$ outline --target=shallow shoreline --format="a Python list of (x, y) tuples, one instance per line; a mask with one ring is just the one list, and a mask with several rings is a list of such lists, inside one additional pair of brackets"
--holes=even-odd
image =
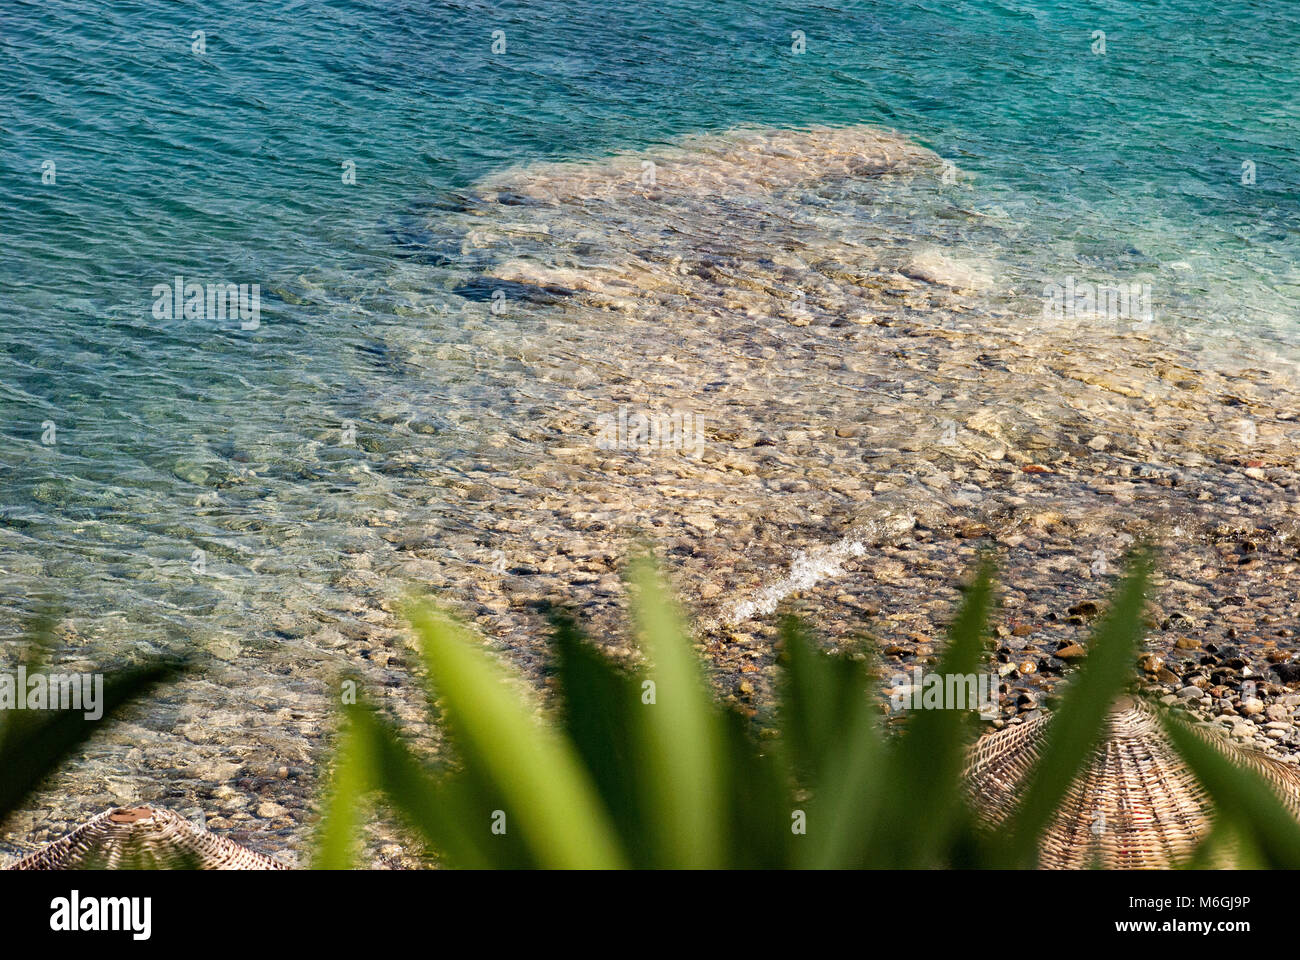
[[(639, 158), (610, 166), (549, 165), (496, 177), (440, 228), (510, 296), (510, 311), (468, 325), (483, 393), (503, 399), (480, 412), (480, 445), (455, 464), (421, 465), (390, 453), (385, 468), (417, 470), (429, 513), (414, 520), (395, 510), (374, 511), (330, 586), (351, 598), (346, 611), (313, 609), (309, 593), (285, 605), (268, 634), (215, 654), (209, 671), (133, 710), (5, 826), (5, 857), (32, 849), (113, 803), (158, 802), (187, 815), (203, 810), (212, 829), (292, 862), (304, 852), (334, 720), (331, 679), (352, 666), (425, 747), (438, 748), (410, 672), (410, 640), (393, 612), (403, 584), (417, 584), (443, 598), (534, 681), (545, 683), (544, 603), (558, 599), (576, 609), (612, 656), (634, 656), (623, 629), (622, 561), (642, 538), (654, 544), (692, 617), (721, 697), (763, 719), (774, 674), (775, 608), (799, 610), (832, 646), (873, 636), (887, 677), (935, 656), (963, 577), (983, 548), (999, 560), (998, 662), (1007, 665), (1003, 723), (1033, 714), (1056, 690), (1070, 660), (1055, 655), (1082, 639), (1133, 543), (1150, 538), (1163, 549), (1146, 650), (1160, 659), (1171, 696), (1204, 678), (1246, 733), (1293, 753), (1266, 725), (1297, 688), (1279, 684), (1271, 659), (1295, 656), (1300, 609), (1297, 543), (1300, 388), (1285, 371), (1208, 363), (1165, 330), (1101, 324), (1052, 327), (987, 290), (960, 286), (982, 275), (955, 253), (936, 262), (930, 245), (911, 251), (901, 223), (878, 223), (879, 247), (865, 247), (853, 210), (940, 175), (936, 158), (886, 135), (853, 133), (852, 144), (878, 143), (884, 160), (841, 156), (839, 135), (803, 134), (703, 146), (691, 192), (672, 194), (673, 161), (663, 161), (655, 197), (641, 188)], [(686, 410), (703, 427), (703, 451), (601, 448), (600, 421), (624, 407), (649, 415)], [(372, 832), (371, 862), (392, 867), (415, 862), (387, 824)], [(1259, 682), (1261, 712), (1234, 705), (1234, 675)], [(767, 149), (766, 179), (725, 186)], [(523, 245), (516, 226), (530, 208), (548, 229)], [(810, 215), (806, 189), (820, 190), (834, 229)], [(790, 570), (801, 554), (827, 573), (819, 580)], [(797, 146), (799, 176), (775, 164)]]

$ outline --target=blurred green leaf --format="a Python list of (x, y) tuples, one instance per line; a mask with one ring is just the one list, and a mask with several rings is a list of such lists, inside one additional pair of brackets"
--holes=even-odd
[(500, 800), (468, 773), (433, 774), (402, 742), (398, 731), (366, 703), (347, 708), (346, 725), (341, 735), (332, 789), (318, 837), (315, 867), (319, 869), (342, 869), (352, 867), (358, 815), (364, 807), (365, 794), (380, 790), (403, 822), (437, 850), (446, 864), (460, 868), (519, 867), (535, 866), (518, 831), (495, 835), (489, 829), (493, 811), (501, 808)]
[(864, 664), (845, 655), (831, 655), (818, 650), (798, 620), (787, 616), (782, 622), (780, 705), (781, 749), (793, 778), (810, 793), (805, 801), (791, 805), (805, 816), (806, 834), (792, 838), (792, 862), (804, 866), (826, 868), (854, 865), (868, 858), (867, 846), (881, 797), (883, 750), (879, 735), (880, 712), (870, 693), (869, 678)]
[(335, 749), (334, 770), (322, 820), (317, 832), (313, 865), (315, 869), (351, 869), (355, 864), (355, 849), (360, 828), (365, 795), (377, 785), (372, 739), (365, 725), (366, 716), (364, 709), (354, 708), (349, 710)]
[(158, 685), (172, 680), (186, 668), (185, 660), (169, 659), (117, 671), (105, 680), (102, 698), (102, 716), (97, 720), (87, 719), (83, 710), (52, 710), (14, 713), (0, 727), (0, 768), (5, 772), (0, 779), (0, 819), (17, 808), (35, 787), (123, 706), (146, 695)]
[(737, 713), (726, 711), (722, 718), (723, 753), (727, 765), (723, 782), (731, 786), (724, 792), (724, 817), (730, 828), (727, 835), (729, 845), (722, 865), (743, 869), (784, 867), (789, 863), (789, 846), (792, 839), (792, 814), (796, 808), (791, 795), (791, 781), (777, 754), (760, 751), (754, 740), (751, 720)]
[[(349, 710), (331, 799), (321, 833), (318, 865), (347, 865), (364, 795), (377, 789), (448, 865), (475, 867), (630, 866), (645, 867), (979, 867), (1034, 864), (1040, 836), (1104, 730), (1106, 716), (1131, 677), (1151, 556), (1141, 550), (1091, 640), (1089, 656), (1067, 689), (1010, 823), (993, 842), (979, 828), (961, 793), (970, 711), (916, 710), (901, 736), (886, 737), (867, 665), (850, 657), (825, 655), (792, 618), (782, 623), (776, 739), (760, 739), (751, 721), (714, 703), (688, 636), (647, 559), (633, 565), (634, 616), (648, 669), (623, 670), (586, 642), (569, 614), (553, 614), (558, 725), (544, 720), (476, 641), (426, 606), (411, 614), (424, 647), (431, 680), (444, 706), (442, 725), (457, 761), (436, 774), (402, 744), (397, 729), (367, 704)], [(1218, 804), (1218, 818), (1198, 863), (1215, 863), (1230, 850), (1239, 864), (1300, 865), (1300, 828), (1261, 777), (1240, 769), (1195, 733), (1172, 725), (1169, 732)], [(975, 676), (984, 656), (993, 567), (982, 561), (949, 631), (950, 642), (936, 670), (946, 679)], [(487, 829), (496, 810), (508, 811), (511, 825), (504, 835)]]
[(723, 741), (718, 712), (701, 678), (698, 660), (650, 561), (642, 558), (633, 565), (631, 578), (635, 591), (633, 609), (644, 654), (651, 663), (652, 703), (648, 687), (643, 697), (637, 729), (642, 741), (639, 752), (646, 769), (644, 808), (651, 819), (651, 834), (657, 845), (657, 863), (662, 866), (702, 868), (722, 867), (729, 825), (725, 822)]
[[(945, 690), (964, 697), (963, 710), (955, 702), (946, 704), (947, 709), (912, 710), (905, 733), (892, 751), (894, 763), (888, 812), (881, 827), (894, 848), (894, 865), (930, 865), (951, 840), (962, 804), (961, 779), (967, 748), (977, 735), (972, 719), (978, 707), (978, 669), (984, 656), (988, 614), (992, 597), (992, 561), (983, 559), (949, 630), (949, 644), (937, 668), (937, 675), (945, 680)], [(959, 682), (969, 677), (970, 684)]]
[[(501, 794), (507, 829), (519, 828), (539, 866), (554, 868), (608, 868), (625, 863), (610, 818), (571, 744), (538, 718), (506, 684), (506, 672), (455, 625), (424, 604), (413, 608), (411, 620), (419, 634), (431, 682), (446, 707), (445, 715), (468, 768), (477, 771)], [(482, 830), (488, 831), (492, 821), (484, 819)]]
[(889, 785), (884, 746), (879, 736), (880, 714), (875, 704), (863, 695), (847, 703), (840, 730), (828, 746), (824, 772), (805, 807), (807, 812), (806, 842), (795, 844), (794, 864), (818, 869), (875, 866), (878, 860), (878, 813)]
[(552, 647), (555, 658), (564, 730), (592, 778), (612, 818), (632, 865), (644, 867), (653, 865), (657, 851), (646, 828), (649, 819), (644, 803), (650, 793), (640, 761), (638, 732), (642, 677), (621, 670), (585, 641), (571, 615), (559, 610), (552, 612)]
[(1133, 663), (1143, 631), (1142, 612), (1151, 566), (1150, 552), (1143, 548), (1135, 553), (1128, 571), (1107, 614), (1092, 635), (1084, 664), (1071, 682), (1047, 732), (1039, 760), (1029, 778), (1024, 797), (1010, 823), (1005, 851), (1009, 865), (1028, 866), (1036, 863), (1038, 840), (1104, 730), (1106, 718), (1120, 693), (1134, 680)]
[(1254, 771), (1230, 760), (1222, 751), (1182, 720), (1163, 710), (1159, 714), (1164, 728), (1179, 753), (1212, 797), (1219, 816), (1236, 837), (1238, 866), (1248, 866), (1252, 860), (1273, 868), (1294, 869), (1300, 867), (1300, 825), (1264, 778)]
[(830, 655), (819, 650), (795, 617), (784, 617), (781, 624), (781, 646), (779, 662), (784, 671), (779, 687), (780, 703), (781, 749), (800, 784), (810, 787), (822, 782), (829, 773), (837, 739), (842, 738), (844, 719), (851, 714), (856, 704), (870, 697), (868, 677), (863, 664), (844, 655)]

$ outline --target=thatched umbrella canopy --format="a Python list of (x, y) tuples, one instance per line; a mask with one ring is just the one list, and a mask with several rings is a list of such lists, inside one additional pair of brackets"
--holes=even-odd
[(277, 860), (201, 829), (173, 812), (156, 807), (141, 806), (132, 808), (114, 808), (100, 814), (67, 835), (18, 860), (6, 869), (14, 870), (147, 869), (267, 870), (288, 869)]
[[(1072, 784), (1039, 844), (1040, 866), (1055, 869), (1099, 867), (1114, 869), (1167, 868), (1185, 863), (1212, 826), (1213, 810), (1208, 795), (1168, 739), (1153, 709), (1139, 698), (1124, 697), (1114, 707), (1090, 759)], [(994, 829), (1008, 818), (1023, 795), (1029, 772), (1036, 762), (1052, 717), (1046, 715), (983, 737), (972, 748), (966, 772), (966, 789), (976, 810)], [(1234, 761), (1263, 775), (1294, 814), (1300, 817), (1300, 769), (1255, 750), (1234, 745), (1219, 731), (1196, 727), (1203, 736)]]

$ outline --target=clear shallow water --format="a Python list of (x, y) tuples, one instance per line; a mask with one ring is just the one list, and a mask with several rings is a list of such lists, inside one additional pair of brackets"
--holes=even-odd
[[(517, 334), (489, 311), (475, 261), (459, 256), (459, 227), (443, 226), (470, 185), (505, 168), (654, 147), (692, 133), (746, 126), (885, 125), (910, 135), (963, 170), (956, 182), (917, 189), (896, 219), (915, 218), (917, 234), (969, 260), (995, 265), (999, 290), (1033, 306), (1044, 283), (1066, 278), (1149, 282), (1162, 320), (1207, 343), (1223, 325), (1265, 340), (1290, 339), (1297, 298), (1296, 213), (1300, 190), (1295, 52), (1300, 14), (1285, 4), (899, 3), (807, 4), (572, 2), (524, 3), (8, 3), (0, 17), (0, 560), (7, 635), (42, 591), (75, 600), (81, 633), (109, 644), (144, 647), (186, 640), (225, 650), (275, 643), (266, 625), (278, 610), (340, 605), (339, 556), (387, 548), (370, 526), (375, 517), (406, 518), (435, 534), (470, 523), (428, 484), (475, 467), (486, 439), (548, 393), (513, 363)], [(196, 281), (261, 284), (261, 327), (250, 332), (229, 321), (154, 318), (152, 288), (180, 274)], [(1106, 30), (1106, 55), (1091, 53), (1093, 30)], [(1256, 184), (1241, 184), (1242, 161), (1256, 164)], [(206, 53), (191, 52), (193, 31), (205, 30)], [(795, 30), (806, 33), (806, 53), (790, 52)], [(506, 52), (491, 52), (495, 29), (505, 30)], [(343, 183), (343, 162), (355, 162), (356, 184)]]

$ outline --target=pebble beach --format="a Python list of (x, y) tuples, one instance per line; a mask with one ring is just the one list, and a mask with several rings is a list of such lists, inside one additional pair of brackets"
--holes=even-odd
[[(1300, 393), (1287, 347), (1140, 317), (1047, 317), (1039, 289), (1018, 282), (1016, 227), (978, 210), (966, 174), (901, 131), (859, 125), (794, 128), (747, 127), (684, 137), (662, 148), (507, 167), (418, 208), (408, 251), (435, 270), (455, 265), (442, 288), (408, 290), (409, 310), (460, 316), (422, 341), (379, 334), (376, 361), (417, 375), (433, 362), (450, 371), (444, 405), (388, 394), (351, 427), (310, 424), (292, 462), (348, 490), (348, 507), (321, 506), (319, 520), (339, 532), (325, 548), (306, 525), (263, 521), (234, 507), (291, 461), (243, 439), (174, 470), (216, 494), (194, 509), (216, 560), (247, 561), (239, 537), (279, 535), (308, 561), (299, 567), (289, 551), (253, 561), (287, 591), (249, 587), (202, 643), (201, 669), (127, 712), (6, 824), (0, 855), (11, 858), (55, 838), (113, 803), (156, 802), (293, 865), (305, 862), (336, 717), (339, 677), (354, 672), (431, 757), (439, 752), (398, 605), (408, 589), (435, 595), (540, 690), (546, 689), (546, 604), (564, 602), (612, 658), (635, 658), (621, 573), (629, 553), (649, 543), (688, 612), (719, 697), (763, 723), (770, 714), (780, 614), (801, 613), (829, 647), (867, 652), (878, 660), (883, 713), (896, 677), (935, 662), (964, 579), (984, 551), (998, 561), (993, 730), (1038, 715), (1068, 678), (1133, 546), (1151, 541), (1161, 558), (1138, 675), (1160, 696), (1293, 763), (1299, 739)], [(57, 663), (87, 670), (113, 651), (113, 609), (62, 619)], [(389, 821), (367, 837), (371, 865), (404, 868), (424, 862)], [(333, 293), (304, 284), (281, 295), (337, 307)]]

